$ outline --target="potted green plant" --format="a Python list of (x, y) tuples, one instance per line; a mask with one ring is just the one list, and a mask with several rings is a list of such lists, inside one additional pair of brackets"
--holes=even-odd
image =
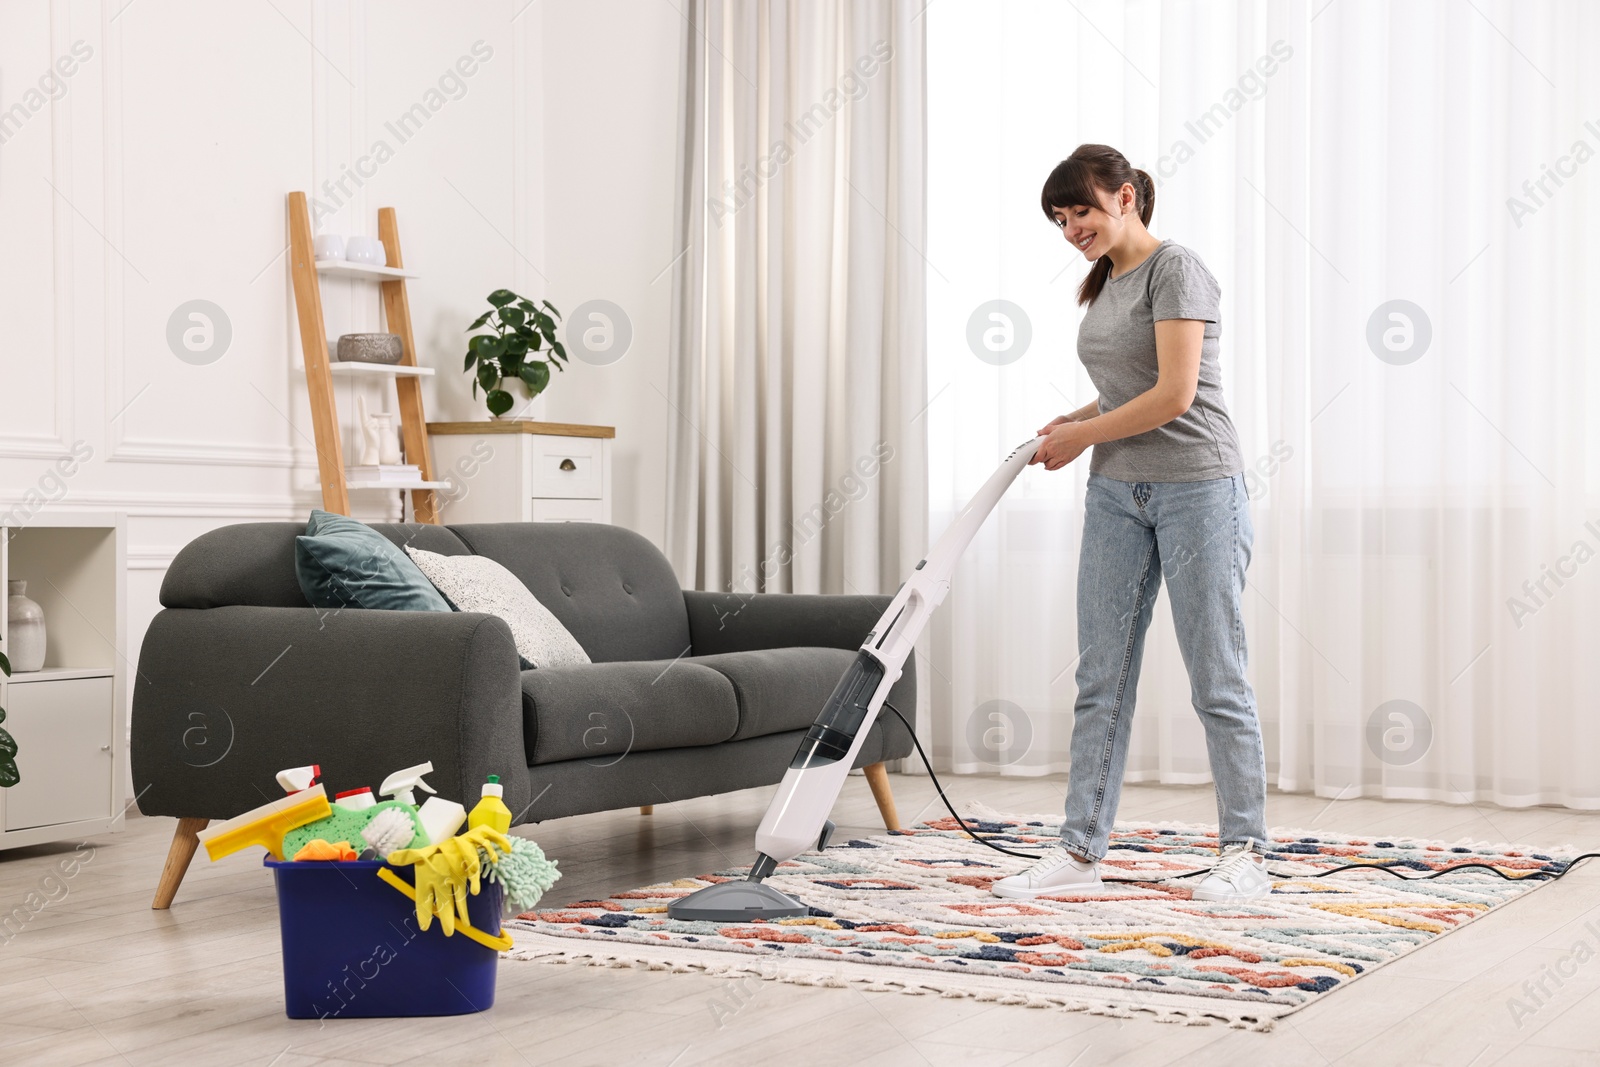
[(486, 405), (493, 416), (503, 416), (513, 407), (513, 396), (503, 386), (508, 380), (520, 384), (529, 400), (540, 394), (549, 383), (551, 366), (561, 371), (568, 358), (564, 347), (556, 337), (558, 310), (547, 301), (534, 302), (507, 289), (498, 289), (486, 297), (491, 308), (476, 319), (467, 329), (468, 333), (488, 326), (488, 331), (470, 337), (464, 369), (474, 375), (473, 394), (482, 386), (486, 396)]
[[(20, 774), (16, 762), (18, 748), (15, 741), (8, 732), (0, 727), (0, 788), (8, 788), (17, 784), (20, 780)], [(7, 676), (11, 676), (12, 670), (8, 657), (4, 653), (0, 653), (0, 672)], [(0, 723), (5, 721), (5, 711), (0, 707)]]

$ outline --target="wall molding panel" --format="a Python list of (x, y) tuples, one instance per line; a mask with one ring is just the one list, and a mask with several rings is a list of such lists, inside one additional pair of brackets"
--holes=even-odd
[[(127, 655), (136, 658), (168, 565), (193, 537), (230, 523), (302, 520), (321, 500), (287, 254), (286, 193), (300, 189), (324, 201), (320, 232), (375, 235), (378, 206), (398, 208), (408, 264), (423, 276), (410, 295), (421, 361), (439, 372), (423, 384), (430, 417), (482, 418), (481, 401), (470, 401), (456, 344), (488, 291), (509, 284), (545, 288), (528, 264), (543, 262), (543, 10), (522, 0), (409, 9), (404, 20), (364, 0), (314, 0), (296, 5), (138, 3), (93, 5), (16, 0), (0, 38), (0, 111), (8, 108), (63, 56), (81, 56), (63, 91), (1, 137), (0, 284), (16, 295), (0, 306), (12, 342), (0, 351), (0, 512), (25, 507), (36, 516), (81, 510), (125, 512), (129, 517)], [(168, 339), (185, 303), (213, 301), (229, 319), (231, 343), (215, 360), (190, 359)], [(330, 336), (382, 327), (378, 290), (332, 281), (322, 291)], [(338, 385), (348, 459), (355, 436), (351, 404), (359, 393), (379, 410), (396, 411), (392, 384), (349, 380)], [(355, 514), (372, 522), (401, 519), (399, 494), (358, 493)], [(351, 184), (352, 167), (383, 139), (396, 151), (375, 173)], [(401, 141), (388, 127), (421, 103), (429, 110), (425, 123)], [(473, 75), (452, 74), (476, 55)]]

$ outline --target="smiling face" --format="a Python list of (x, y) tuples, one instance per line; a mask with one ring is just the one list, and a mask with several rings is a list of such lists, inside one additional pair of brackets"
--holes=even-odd
[(1132, 185), (1125, 183), (1115, 195), (1095, 190), (1100, 202), (1094, 205), (1051, 206), (1052, 217), (1067, 241), (1080, 251), (1087, 260), (1094, 261), (1107, 254), (1124, 235), (1129, 218), (1137, 219), (1134, 207), (1136, 200)]

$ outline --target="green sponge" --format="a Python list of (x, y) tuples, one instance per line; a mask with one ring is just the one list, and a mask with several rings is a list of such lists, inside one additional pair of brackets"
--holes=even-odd
[(379, 812), (389, 808), (402, 808), (411, 818), (416, 832), (408, 848), (421, 848), (427, 844), (427, 837), (414, 807), (397, 800), (390, 800), (359, 810), (348, 810), (335, 803), (330, 815), (286, 833), (283, 840), (283, 855), (290, 860), (310, 841), (320, 839), (333, 843), (344, 841), (359, 853), (367, 847), (360, 834), (370, 820)]

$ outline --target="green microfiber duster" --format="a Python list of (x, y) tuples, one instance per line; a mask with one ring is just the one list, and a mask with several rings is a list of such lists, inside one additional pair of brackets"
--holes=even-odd
[(483, 870), (488, 880), (503, 885), (506, 911), (513, 913), (531, 909), (548, 889), (561, 877), (555, 861), (547, 859), (537, 843), (512, 835), (510, 854), (502, 854), (498, 863), (493, 863), (485, 850), (479, 849)]
[(399, 809), (408, 816), (414, 825), (414, 836), (405, 847), (421, 848), (427, 844), (426, 833), (417, 817), (415, 808), (401, 801), (391, 800), (363, 809), (351, 811), (334, 804), (330, 815), (289, 832), (284, 836), (283, 848), (285, 857), (295, 855), (307, 842), (318, 838), (331, 842), (343, 841), (360, 851), (364, 846), (361, 832), (379, 812)]

